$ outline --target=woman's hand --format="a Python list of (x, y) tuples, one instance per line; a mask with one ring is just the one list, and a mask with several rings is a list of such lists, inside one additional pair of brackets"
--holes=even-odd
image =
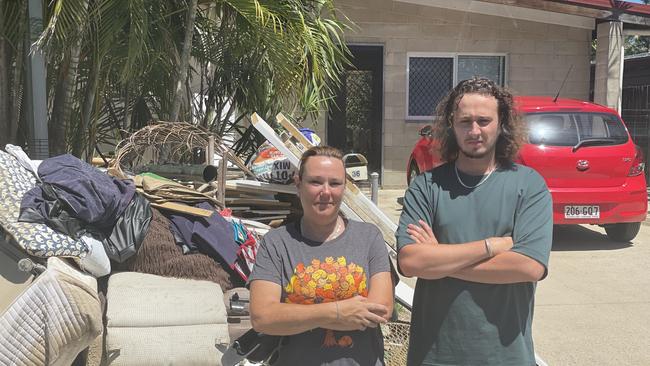
[(433, 232), (430, 226), (423, 220), (418, 220), (420, 226), (413, 224), (409, 224), (406, 230), (410, 237), (415, 243), (420, 244), (438, 244), (438, 241)]
[(388, 313), (388, 308), (384, 305), (368, 301), (365, 297), (358, 295), (348, 299), (339, 301), (333, 305), (338, 306), (338, 319), (335, 325), (336, 330), (364, 330), (369, 327), (374, 329), (379, 325), (387, 322), (386, 317)]

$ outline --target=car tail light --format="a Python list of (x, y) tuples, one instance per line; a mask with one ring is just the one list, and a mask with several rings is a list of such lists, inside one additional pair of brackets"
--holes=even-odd
[(640, 147), (635, 145), (636, 150), (634, 159), (628, 175), (629, 176), (637, 176), (643, 173), (644, 171), (645, 163), (644, 159), (643, 152)]

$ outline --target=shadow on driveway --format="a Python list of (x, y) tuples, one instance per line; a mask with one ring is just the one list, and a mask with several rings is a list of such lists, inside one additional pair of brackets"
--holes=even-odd
[(610, 239), (603, 233), (578, 225), (568, 225), (564, 226), (554, 226), (553, 235), (553, 242), (552, 251), (574, 251), (597, 250), (614, 250), (627, 248), (633, 246), (633, 242), (617, 242)]

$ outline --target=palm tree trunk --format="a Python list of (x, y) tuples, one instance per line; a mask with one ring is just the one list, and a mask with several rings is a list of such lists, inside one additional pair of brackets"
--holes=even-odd
[(94, 146), (89, 146), (92, 142), (90, 138), (90, 129), (92, 114), (94, 108), (101, 67), (101, 59), (94, 62), (90, 74), (90, 79), (86, 86), (86, 97), (82, 105), (81, 122), (81, 127), (80, 131), (77, 131), (76, 140), (73, 149), (73, 154), (81, 159), (85, 149), (86, 153), (93, 152)]
[(123, 93), (124, 97), (123, 102), (124, 106), (123, 119), (121, 129), (127, 131), (130, 129), (131, 121), (131, 115), (132, 111), (130, 109), (130, 102), (131, 104), (130, 97), (131, 99), (130, 90), (128, 86), (128, 85), (124, 87), (124, 91)]
[[(70, 62), (66, 79), (67, 84), (65, 89), (66, 91), (63, 107), (62, 123), (60, 127), (61, 129), (63, 140), (66, 141), (66, 137), (67, 126), (72, 117), (72, 113), (75, 95), (75, 91), (77, 87), (77, 78), (79, 70), (79, 62), (81, 51), (82, 41), (80, 38), (71, 50)], [(65, 142), (63, 142), (63, 148), (66, 149)]]
[[(10, 40), (3, 37), (0, 38), (0, 125), (1, 133), (0, 142), (3, 148), (5, 143), (10, 143), (17, 144), (21, 142), (17, 138), (18, 125), (21, 118), (24, 82), (23, 78), (25, 65), (23, 65), (25, 44), (24, 35), (26, 23), (26, 19), (27, 3), (19, 4), (13, 4), (0, 0), (0, 28), (3, 34), (7, 34), (10, 30), (4, 28), (10, 26), (6, 21), (8, 15), (3, 12), (8, 5), (17, 5), (19, 13), (11, 15), (18, 18), (18, 25), (14, 24), (18, 29), (14, 29), (16, 36), (12, 47)], [(25, 23), (20, 21), (25, 19)]]
[(68, 55), (59, 65), (57, 72), (56, 84), (52, 101), (51, 114), (48, 122), (49, 150), (52, 156), (60, 155), (65, 149), (64, 133), (60, 132), (65, 130), (64, 124), (63, 113), (65, 100), (66, 90), (68, 86), (68, 75), (70, 64), (70, 60)]
[[(0, 131), (9, 131), (10, 127), (9, 94), (9, 62), (10, 58), (7, 52), (8, 46), (7, 48), (5, 38), (0, 36)], [(5, 29), (4, 28), (4, 0), (0, 0), (0, 34), (4, 33)], [(10, 142), (9, 137), (5, 134), (0, 134), (0, 148), (3, 148), (6, 144)]]
[(71, 50), (69, 58), (60, 75), (57, 85), (53, 105), (53, 110), (49, 128), (50, 140), (50, 151), (52, 155), (58, 155), (67, 152), (66, 143), (66, 128), (71, 116), (73, 99), (76, 83), (81, 45), (81, 40), (78, 40)]
[[(8, 132), (9, 140), (18, 143), (17, 138), (18, 125), (22, 117), (22, 104), (24, 100), (24, 80), (23, 80), (25, 68), (24, 62), (25, 52), (25, 41), (17, 42), (15, 53), (14, 62), (14, 72), (11, 89), (10, 87), (12, 105), (10, 107), (9, 128)], [(26, 5), (21, 7), (20, 15), (20, 19), (24, 19), (27, 10)]]
[(182, 87), (188, 73), (194, 27), (195, 20), (196, 16), (197, 0), (191, 0), (189, 6), (187, 19), (185, 27), (185, 36), (179, 67), (178, 78), (175, 82), (174, 94), (170, 112), (170, 121), (177, 121), (180, 108), (181, 100), (183, 94)]

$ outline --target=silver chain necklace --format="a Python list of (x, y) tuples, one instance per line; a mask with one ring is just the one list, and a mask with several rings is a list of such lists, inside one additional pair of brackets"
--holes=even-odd
[(454, 163), (454, 167), (456, 176), (459, 183), (464, 187), (468, 189), (473, 189), (479, 186), (488, 180), (488, 179), (497, 168), (496, 166), (485, 176), (475, 185), (473, 186), (466, 185), (461, 179), (458, 170), (456, 163)]

